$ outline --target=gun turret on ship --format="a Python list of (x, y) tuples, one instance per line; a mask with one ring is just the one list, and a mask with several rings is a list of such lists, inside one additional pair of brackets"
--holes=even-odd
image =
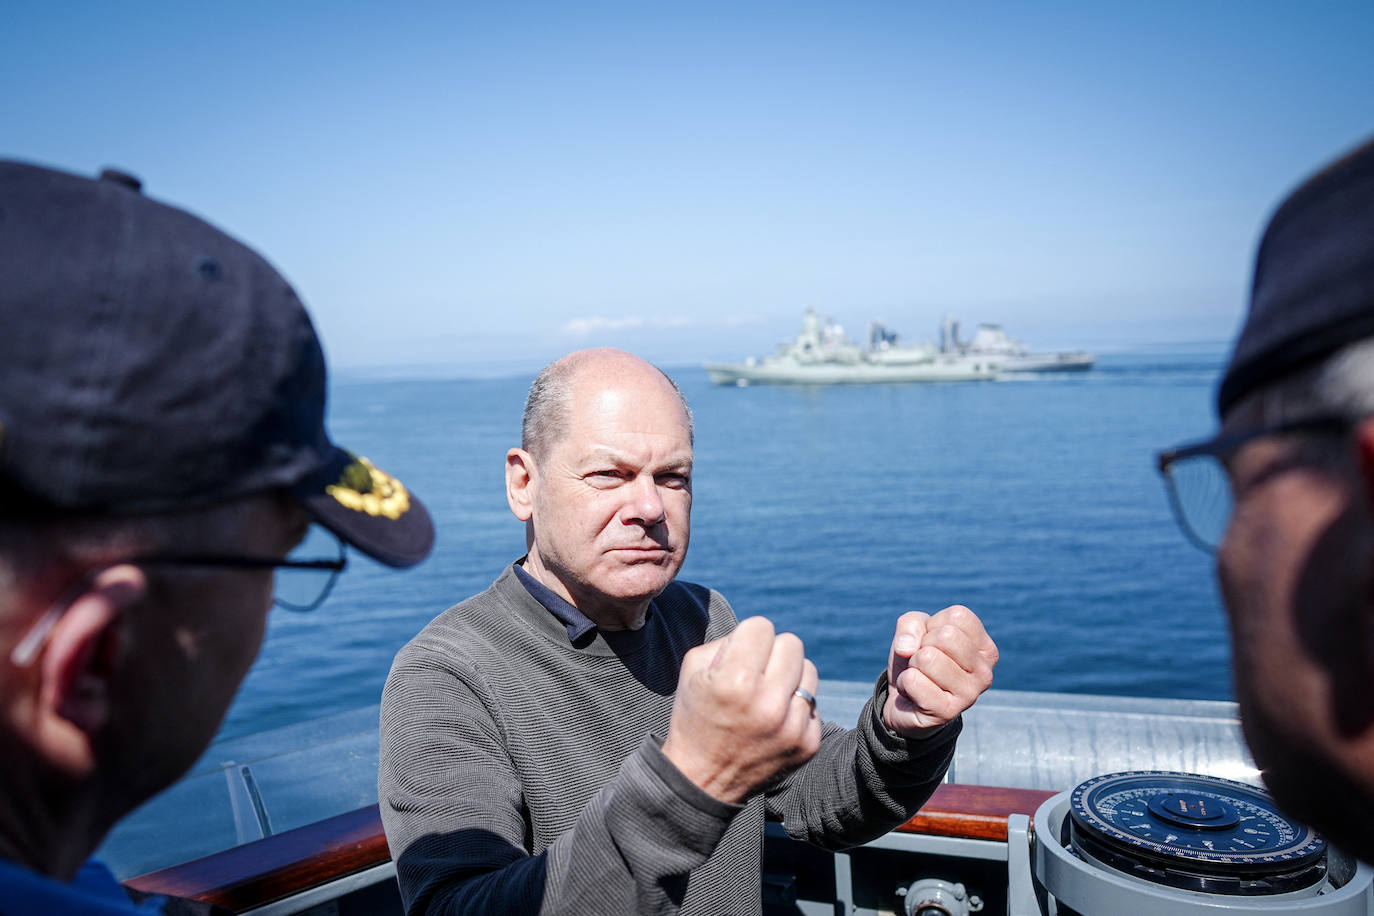
[(1096, 361), (1095, 355), (1082, 351), (1032, 352), (1020, 342), (1008, 336), (1000, 325), (985, 323), (979, 325), (972, 339), (967, 341), (960, 340), (958, 320), (947, 316), (941, 324), (940, 353), (962, 356), (974, 360), (992, 362), (999, 372), (1081, 371), (1092, 368)]

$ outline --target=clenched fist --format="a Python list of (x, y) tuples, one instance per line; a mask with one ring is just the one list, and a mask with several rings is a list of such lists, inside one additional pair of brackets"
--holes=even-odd
[(899, 618), (888, 661), (888, 697), (883, 710), (883, 722), (889, 730), (905, 737), (915, 737), (923, 730), (943, 725), (960, 715), (991, 685), (993, 669), (999, 658), (998, 650), (977, 616), (965, 606), (953, 605), (933, 615), (911, 611)]
[(684, 656), (668, 733), (662, 752), (695, 784), (718, 799), (736, 804), (812, 757), (821, 745), (821, 721), (808, 701), (795, 693), (799, 687), (815, 696), (818, 678), (815, 666), (805, 658), (802, 641), (791, 633), (776, 635), (772, 623), (760, 616), (744, 620), (727, 636), (695, 648)]

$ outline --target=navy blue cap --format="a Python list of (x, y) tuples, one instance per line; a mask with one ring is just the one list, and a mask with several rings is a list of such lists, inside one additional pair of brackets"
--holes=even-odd
[(109, 170), (96, 180), (22, 163), (0, 163), (0, 515), (48, 512), (139, 514), (190, 508), (274, 489), (291, 492), (318, 522), (388, 566), (411, 566), (429, 554), (434, 531), (427, 510), (399, 481), (331, 443), (324, 427), (326, 380), (323, 352), (307, 313), (289, 284), (258, 254), (191, 214), (145, 198), (136, 178)]
[(1248, 393), (1326, 357), (1343, 346), (1374, 335), (1374, 142), (1368, 142), (1313, 176), (1290, 195), (1272, 216), (1258, 249), (1249, 311), (1218, 391), (1218, 411), (1223, 415)]

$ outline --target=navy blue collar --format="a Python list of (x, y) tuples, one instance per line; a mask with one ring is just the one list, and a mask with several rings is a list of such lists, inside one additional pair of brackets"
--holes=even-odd
[(518, 579), (528, 592), (566, 627), (570, 641), (576, 641), (595, 628), (596, 624), (573, 605), (542, 584), (517, 563), (514, 570)]

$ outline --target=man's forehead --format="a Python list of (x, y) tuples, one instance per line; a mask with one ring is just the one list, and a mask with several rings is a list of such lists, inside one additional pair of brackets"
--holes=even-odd
[(645, 444), (652, 444), (641, 441), (629, 443), (629, 447), (620, 447), (613, 443), (583, 443), (586, 447), (571, 457), (577, 460), (582, 460), (592, 463), (623, 464), (635, 464), (645, 459), (650, 451), (656, 464), (665, 468), (690, 469), (694, 461), (693, 453), (690, 445), (672, 447), (677, 443), (667, 442), (667, 449), (645, 449)]
[(634, 390), (616, 386), (603, 388), (589, 387), (569, 399), (566, 422), (551, 447), (561, 462), (578, 463), (603, 461), (616, 464), (637, 464), (647, 462), (678, 467), (691, 466), (693, 451), (688, 422), (680, 401), (670, 389), (668, 395), (651, 390)]
[(653, 377), (645, 373), (629, 374), (613, 378), (601, 377), (581, 377), (572, 386), (567, 412), (572, 426), (596, 427), (611, 431), (688, 436), (688, 420), (680, 396), (655, 369)]

